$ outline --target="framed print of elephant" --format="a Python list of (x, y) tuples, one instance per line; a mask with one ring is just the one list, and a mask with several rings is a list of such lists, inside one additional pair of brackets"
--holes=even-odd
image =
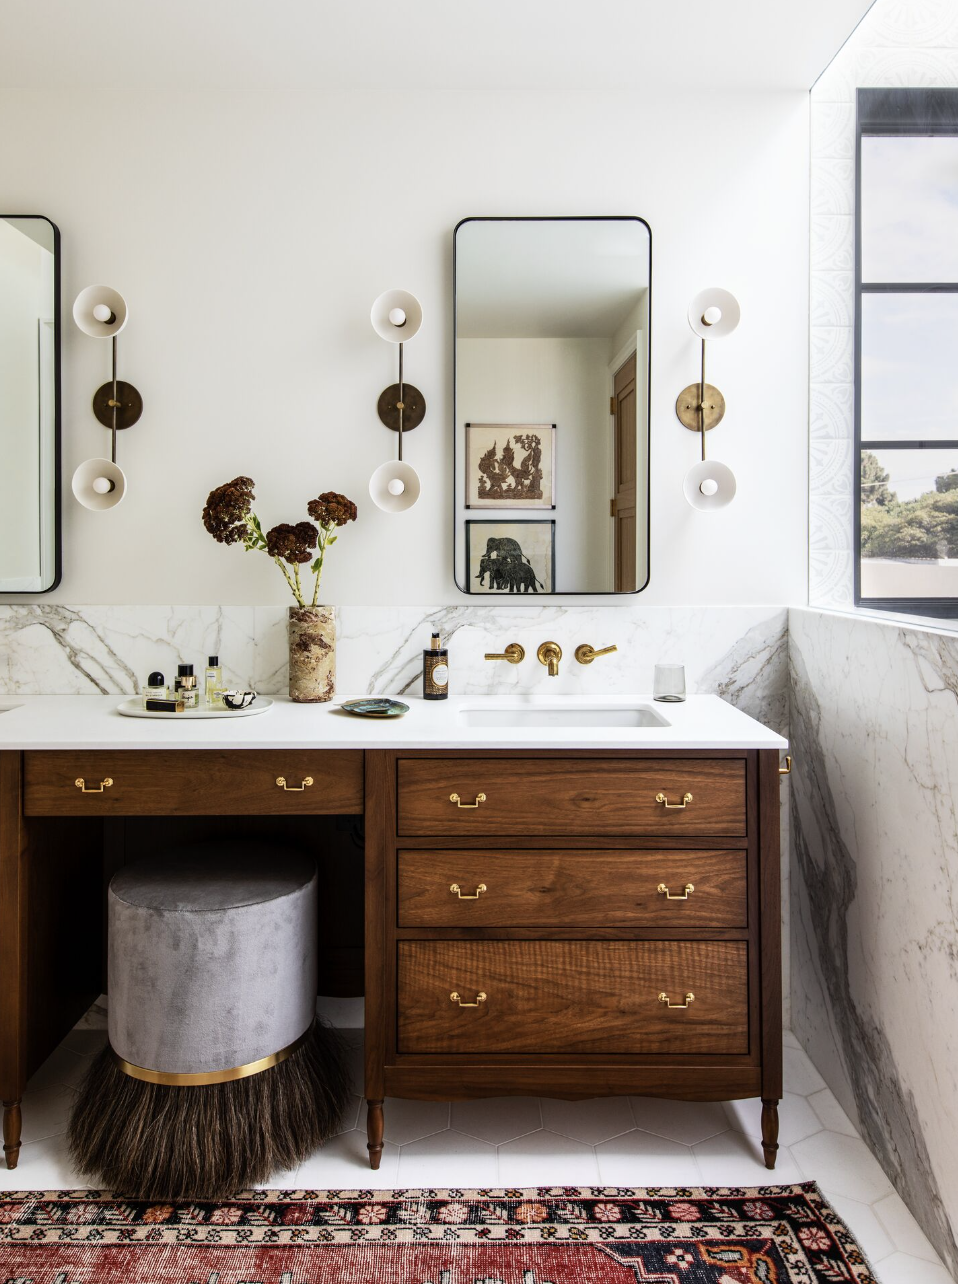
[(470, 593), (487, 594), (506, 594), (551, 593), (555, 592), (555, 521), (513, 521), (473, 520), (466, 522), (467, 572)]
[(466, 423), (466, 494), (465, 505), (467, 509), (555, 509), (555, 424), (488, 424)]

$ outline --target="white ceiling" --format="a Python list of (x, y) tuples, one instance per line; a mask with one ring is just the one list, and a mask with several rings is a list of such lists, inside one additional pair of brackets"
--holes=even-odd
[(0, 88), (84, 87), (93, 93), (106, 88), (395, 90), (400, 125), (402, 93), (408, 89), (641, 89), (688, 86), (737, 90), (809, 88), (869, 8), (872, 0), (0, 0)]

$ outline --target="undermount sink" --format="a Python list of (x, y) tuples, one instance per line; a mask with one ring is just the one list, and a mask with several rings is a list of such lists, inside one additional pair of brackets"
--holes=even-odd
[(467, 707), (459, 711), (459, 724), (470, 727), (540, 727), (573, 728), (579, 727), (616, 728), (666, 727), (671, 724), (656, 710), (646, 705), (610, 706), (557, 705), (551, 706), (532, 705), (508, 707)]
[(0, 704), (0, 713), (11, 711), (22, 706), (15, 704)]

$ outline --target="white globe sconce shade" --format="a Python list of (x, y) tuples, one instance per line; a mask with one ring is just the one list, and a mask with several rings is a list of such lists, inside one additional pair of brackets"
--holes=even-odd
[(686, 500), (695, 509), (705, 512), (715, 511), (725, 507), (732, 501), (736, 492), (736, 480), (729, 466), (717, 461), (701, 461), (688, 470), (684, 480), (683, 489)]
[(369, 484), (370, 496), (377, 507), (386, 512), (394, 513), (408, 510), (416, 504), (421, 495), (421, 483), (418, 474), (409, 464), (399, 461), (390, 461), (377, 468), (372, 475)]
[(370, 317), (374, 330), (380, 338), (393, 343), (405, 343), (417, 334), (422, 324), (423, 316), (422, 306), (417, 298), (409, 292), (401, 290), (389, 290), (380, 295), (372, 305)]
[(691, 302), (688, 313), (689, 326), (697, 336), (703, 339), (711, 339), (724, 338), (735, 330), (740, 320), (740, 307), (734, 296), (728, 291), (718, 288), (709, 288), (698, 293)]
[(72, 490), (77, 501), (86, 508), (93, 511), (102, 511), (114, 507), (122, 501), (126, 492), (127, 484), (125, 474), (116, 464), (107, 459), (93, 458), (82, 463), (75, 471), (72, 481)]
[(100, 285), (93, 285), (80, 292), (73, 305), (73, 318), (80, 330), (91, 337), (104, 338), (115, 336), (125, 327), (128, 319), (128, 307), (122, 295), (112, 288)]

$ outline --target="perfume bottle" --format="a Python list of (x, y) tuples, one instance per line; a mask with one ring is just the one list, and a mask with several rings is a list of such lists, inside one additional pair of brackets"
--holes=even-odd
[(179, 664), (174, 684), (174, 693), (176, 700), (182, 701), (187, 709), (198, 707), (199, 699), (199, 694), (192, 664)]
[(144, 707), (148, 707), (146, 701), (158, 699), (165, 700), (168, 695), (168, 691), (164, 675), (158, 671), (154, 671), (148, 676), (147, 683), (143, 689), (143, 695)]
[(219, 664), (219, 657), (210, 654), (205, 672), (205, 700), (208, 707), (222, 706), (222, 698), (220, 693), (223, 687), (222, 670)]
[(423, 651), (423, 698), (427, 700), (440, 700), (448, 698), (448, 682), (449, 678), (448, 657), (448, 650), (441, 645), (441, 634), (432, 633), (430, 648)]

